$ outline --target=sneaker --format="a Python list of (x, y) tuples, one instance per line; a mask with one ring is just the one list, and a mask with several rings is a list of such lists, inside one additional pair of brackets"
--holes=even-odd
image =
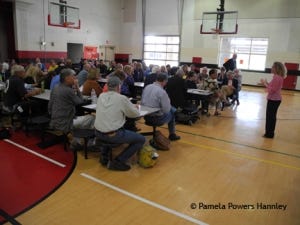
[(106, 167), (107, 167), (108, 163), (109, 162), (111, 157), (110, 155), (110, 151), (105, 150), (103, 147), (100, 147), (100, 158), (99, 160), (100, 164)]
[(180, 139), (180, 136), (178, 136), (174, 133), (175, 134), (170, 134), (169, 136), (169, 140), (174, 141), (175, 141)]
[(103, 166), (107, 167), (109, 160), (109, 159), (108, 155), (100, 154), (99, 163)]
[(109, 161), (107, 165), (107, 167), (109, 170), (122, 171), (126, 171), (130, 170), (131, 167), (128, 165), (124, 163), (117, 160), (111, 160), (113, 161)]

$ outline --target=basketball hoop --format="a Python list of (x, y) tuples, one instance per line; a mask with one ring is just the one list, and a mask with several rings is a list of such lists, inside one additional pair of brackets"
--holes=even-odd
[(238, 15), (238, 11), (218, 11), (216, 12), (203, 12), (202, 17), (202, 23), (200, 27), (200, 34), (209, 34), (218, 35), (237, 34), (238, 27), (237, 20)]

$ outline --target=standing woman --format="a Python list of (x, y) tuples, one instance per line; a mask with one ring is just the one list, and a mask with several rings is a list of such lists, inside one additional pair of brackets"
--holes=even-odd
[(273, 73), (273, 77), (269, 84), (267, 80), (261, 79), (261, 83), (265, 86), (268, 93), (267, 97), (266, 120), (265, 129), (265, 133), (262, 137), (269, 138), (273, 138), (275, 129), (277, 112), (282, 99), (281, 93), (281, 89), (283, 84), (283, 81), (286, 76), (286, 69), (284, 65), (280, 62), (274, 62), (271, 71)]

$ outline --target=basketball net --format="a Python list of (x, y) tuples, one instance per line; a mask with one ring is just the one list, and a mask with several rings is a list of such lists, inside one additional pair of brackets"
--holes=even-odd
[(217, 39), (217, 38), (221, 31), (221, 29), (211, 29), (211, 30), (213, 33), (213, 39)]

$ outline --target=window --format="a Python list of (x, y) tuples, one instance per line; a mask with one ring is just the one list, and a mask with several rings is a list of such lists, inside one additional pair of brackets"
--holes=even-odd
[(145, 36), (144, 43), (144, 60), (147, 65), (154, 64), (154, 65), (158, 65), (160, 66), (169, 64), (172, 66), (178, 66), (179, 56), (179, 48), (180, 40), (179, 36)]
[(268, 38), (245, 38), (225, 37), (221, 37), (220, 49), (219, 54), (219, 66), (222, 66), (224, 62), (230, 58), (234, 52), (238, 54), (237, 61), (237, 69), (260, 70), (265, 70), (265, 66), (268, 47)]

